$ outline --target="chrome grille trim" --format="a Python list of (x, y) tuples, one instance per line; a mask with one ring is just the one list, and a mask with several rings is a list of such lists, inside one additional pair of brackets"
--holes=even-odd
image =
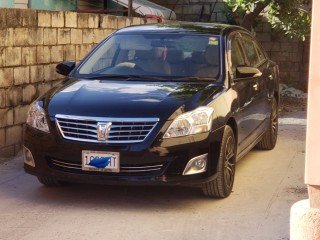
[[(85, 142), (102, 143), (134, 143), (143, 142), (149, 135), (155, 127), (159, 121), (159, 118), (113, 118), (91, 117), (77, 116), (65, 115), (57, 114), (55, 117), (56, 121), (56, 125), (63, 138), (70, 140)], [(111, 123), (108, 127), (107, 135), (108, 135), (106, 140), (98, 140), (98, 124), (102, 123)]]
[[(165, 164), (155, 164), (155, 165), (135, 166), (124, 166), (120, 167), (120, 173), (145, 173), (149, 172), (150, 173), (159, 171), (163, 169), (164, 165)], [(51, 165), (57, 167), (62, 168), (68, 170), (78, 170), (82, 171), (82, 166), (79, 162), (79, 164), (66, 162), (59, 160), (54, 159), (50, 159)]]
[(60, 167), (71, 169), (76, 169), (81, 170), (82, 168), (82, 166), (78, 164), (67, 163), (53, 159), (52, 160), (52, 164), (53, 164)]
[(161, 165), (148, 166), (138, 167), (122, 167), (120, 171), (123, 172), (132, 173), (143, 172), (158, 171), (162, 169), (163, 168), (163, 164), (159, 164)]

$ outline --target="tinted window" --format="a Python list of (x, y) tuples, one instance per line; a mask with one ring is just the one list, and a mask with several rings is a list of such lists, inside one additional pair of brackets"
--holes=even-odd
[(245, 62), (244, 56), (242, 52), (240, 42), (239, 44), (238, 38), (231, 40), (229, 48), (230, 48), (230, 54), (231, 60), (230, 73), (232, 78), (235, 78), (236, 76), (236, 69), (238, 66), (242, 66), (246, 65)]
[(173, 77), (190, 77), (217, 78), (220, 67), (220, 36), (197, 34), (165, 34), (139, 33), (137, 34), (115, 34), (96, 49), (92, 55), (82, 64), (77, 73), (85, 77), (91, 75), (128, 75), (150, 76)]
[(266, 58), (265, 54), (263, 50), (259, 45), (260, 44), (255, 44), (257, 50), (260, 60), (261, 61), (267, 60), (266, 59)]
[(243, 37), (242, 40), (243, 46), (249, 62), (249, 66), (257, 66), (260, 62), (259, 54), (258, 54), (257, 50), (256, 45), (253, 40), (247, 37)]

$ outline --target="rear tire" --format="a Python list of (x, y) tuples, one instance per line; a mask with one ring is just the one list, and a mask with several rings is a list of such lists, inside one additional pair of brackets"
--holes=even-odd
[(275, 146), (277, 141), (278, 129), (278, 104), (275, 98), (273, 98), (272, 103), (272, 111), (271, 113), (269, 125), (267, 130), (263, 136), (261, 140), (256, 146), (256, 148), (264, 150), (272, 150)]
[(231, 127), (227, 125), (225, 128), (221, 144), (218, 163), (217, 170), (217, 177), (213, 180), (203, 184), (202, 189), (203, 193), (206, 197), (215, 198), (225, 198), (229, 196), (232, 190), (233, 186), (235, 173), (236, 153), (236, 142), (235, 137), (233, 131)]
[(65, 185), (65, 183), (61, 181), (59, 181), (53, 178), (47, 177), (37, 177), (39, 182), (45, 186), (50, 187), (57, 187)]

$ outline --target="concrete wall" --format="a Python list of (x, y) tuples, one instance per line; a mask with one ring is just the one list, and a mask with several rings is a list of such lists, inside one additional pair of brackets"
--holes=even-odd
[(153, 22), (156, 20), (150, 19), (118, 17), (105, 15), (68, 12), (55, 12), (38, 10), (22, 9), (0, 9), (0, 157), (9, 157), (21, 150), (23, 130), (26, 116), (30, 103), (43, 93), (59, 82), (62, 76), (55, 73), (55, 67), (57, 63), (68, 60), (73, 61), (80, 61), (90, 49), (106, 36), (116, 29), (131, 25), (143, 24), (147, 22)]

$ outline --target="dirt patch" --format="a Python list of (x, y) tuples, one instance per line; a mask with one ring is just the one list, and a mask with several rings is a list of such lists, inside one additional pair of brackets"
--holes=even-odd
[(307, 99), (303, 98), (297, 98), (285, 96), (286, 97), (281, 97), (280, 102), (279, 112), (282, 113), (300, 111), (306, 111), (307, 109)]
[(296, 186), (298, 187), (287, 188), (286, 191), (288, 193), (298, 194), (307, 195), (308, 193), (308, 189), (305, 187), (300, 187)]

